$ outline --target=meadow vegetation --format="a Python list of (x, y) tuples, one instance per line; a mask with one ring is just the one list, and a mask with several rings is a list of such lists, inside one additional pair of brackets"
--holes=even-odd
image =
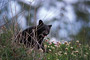
[(45, 51), (44, 53), (42, 49), (37, 50), (39, 49), (31, 48), (27, 48), (22, 44), (18, 43), (18, 44), (14, 42), (14, 31), (11, 30), (13, 29), (7, 29), (4, 25), (0, 30), (0, 60), (90, 60), (90, 48), (89, 44), (84, 44), (80, 43), (80, 42), (79, 40), (69, 41), (70, 42), (65, 41), (65, 43), (61, 43), (60, 41), (56, 43), (55, 44), (53, 40), (53, 42), (49, 42), (50, 39), (45, 39), (44, 42)]

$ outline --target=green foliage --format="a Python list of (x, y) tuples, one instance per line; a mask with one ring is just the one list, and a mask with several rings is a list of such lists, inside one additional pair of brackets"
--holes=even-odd
[(0, 59), (5, 60), (90, 60), (90, 48), (88, 44), (82, 44), (78, 41), (69, 42), (65, 42), (63, 45), (62, 43), (58, 42), (55, 44), (54, 42), (50, 42), (48, 41), (49, 39), (44, 41), (45, 43), (44, 42), (45, 47), (44, 45), (46, 51), (44, 53), (42, 49), (41, 50), (39, 49), (40, 50), (30, 48), (26, 48), (22, 45), (24, 44), (18, 44), (20, 45), (16, 44), (15, 44), (11, 42), (15, 39), (11, 39), (13, 35), (11, 30), (4, 30), (4, 34), (3, 32), (0, 36), (1, 41), (0, 39)]

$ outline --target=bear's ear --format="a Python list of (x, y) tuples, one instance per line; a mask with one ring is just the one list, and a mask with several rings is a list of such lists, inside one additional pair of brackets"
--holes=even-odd
[(50, 29), (52, 26), (52, 25), (48, 25)]
[(39, 25), (43, 25), (44, 24), (42, 20), (39, 20)]

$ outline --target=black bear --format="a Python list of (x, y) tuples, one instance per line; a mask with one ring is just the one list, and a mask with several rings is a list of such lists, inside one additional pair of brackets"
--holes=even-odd
[(49, 33), (52, 25), (45, 25), (42, 20), (39, 20), (39, 24), (37, 26), (33, 26), (26, 29), (20, 33), (17, 37), (20, 42), (20, 43), (24, 43), (27, 47), (35, 47), (35, 45), (38, 49), (41, 48), (44, 50), (43, 40), (45, 36), (47, 36)]

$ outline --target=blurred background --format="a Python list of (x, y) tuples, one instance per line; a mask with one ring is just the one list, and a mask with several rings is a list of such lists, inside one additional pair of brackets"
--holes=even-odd
[[(37, 25), (40, 19), (44, 21), (45, 24), (52, 24), (51, 32), (50, 33), (48, 37), (49, 37), (51, 41), (63, 41), (80, 40), (82, 44), (83, 43), (88, 43), (89, 45), (90, 41), (90, 1), (88, 0), (0, 0), (0, 29), (2, 26), (6, 26), (6, 28), (9, 28), (11, 26), (18, 25), (18, 28), (19, 26), (20, 30), (23, 30), (27, 28), (27, 27), (35, 25), (35, 21), (37, 21)], [(1, 34), (3, 32), (1, 31), (0, 31)]]

